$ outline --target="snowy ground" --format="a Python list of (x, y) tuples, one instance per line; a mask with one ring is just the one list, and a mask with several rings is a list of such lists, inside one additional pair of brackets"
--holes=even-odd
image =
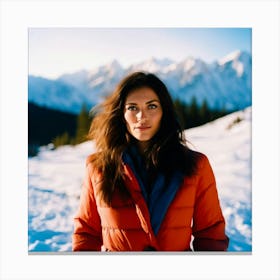
[[(94, 149), (92, 142), (86, 142), (75, 147), (65, 146), (53, 151), (45, 147), (42, 148), (38, 156), (29, 159), (29, 192), (28, 226), (29, 230), (28, 239), (30, 252), (59, 252), (71, 251), (71, 236), (73, 228), (73, 216), (78, 207), (80, 190), (85, 168), (85, 159)], [(227, 224), (226, 231), (230, 239), (229, 251), (245, 252), (252, 251), (251, 196), (251, 107), (243, 111), (237, 112), (200, 127), (194, 128), (186, 131), (187, 138), (191, 143), (191, 147), (206, 154), (211, 162), (216, 178), (222, 208)]]

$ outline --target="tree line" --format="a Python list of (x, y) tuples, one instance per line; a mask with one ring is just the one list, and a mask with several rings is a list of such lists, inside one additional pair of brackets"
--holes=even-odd
[(76, 145), (81, 143), (87, 140), (87, 133), (88, 133), (91, 121), (91, 118), (87, 109), (87, 106), (84, 104), (82, 107), (80, 112), (76, 119), (76, 130), (75, 135), (71, 136), (68, 131), (65, 131), (61, 134), (55, 137), (52, 142), (55, 148), (56, 148), (63, 145)]
[(231, 112), (225, 109), (214, 109), (209, 106), (206, 99), (204, 99), (202, 103), (200, 104), (199, 105), (195, 96), (192, 98), (190, 103), (186, 103), (178, 99), (175, 99), (174, 102), (175, 109), (180, 123), (183, 129), (186, 129), (202, 125), (209, 122), (226, 115), (227, 114), (231, 113)]

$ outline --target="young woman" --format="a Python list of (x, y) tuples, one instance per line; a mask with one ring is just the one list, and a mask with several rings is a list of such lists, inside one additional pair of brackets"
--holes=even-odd
[(90, 139), (94, 141), (97, 152), (87, 158), (85, 179), (83, 184), (78, 212), (74, 219), (73, 251), (145, 251), (149, 250), (162, 251), (226, 251), (228, 246), (228, 239), (225, 233), (225, 221), (220, 206), (214, 176), (208, 160), (204, 154), (190, 150), (187, 145), (176, 116), (171, 98), (167, 89), (163, 82), (154, 75), (140, 72), (136, 72), (124, 78), (119, 84), (112, 95), (102, 104), (92, 122), (89, 134)]

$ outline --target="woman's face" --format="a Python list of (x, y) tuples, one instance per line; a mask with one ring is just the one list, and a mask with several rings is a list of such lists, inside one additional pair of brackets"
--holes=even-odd
[(147, 87), (142, 87), (144, 88), (137, 89), (130, 92), (127, 97), (125, 103), (124, 112), (124, 116), (126, 123), (127, 129), (130, 134), (144, 145), (156, 134), (159, 129), (163, 113), (159, 98), (155, 92), (151, 89)]

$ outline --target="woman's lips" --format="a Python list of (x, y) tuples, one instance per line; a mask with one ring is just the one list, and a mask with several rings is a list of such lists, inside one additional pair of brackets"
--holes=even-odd
[(152, 127), (149, 126), (141, 126), (134, 128), (141, 131), (146, 130)]

